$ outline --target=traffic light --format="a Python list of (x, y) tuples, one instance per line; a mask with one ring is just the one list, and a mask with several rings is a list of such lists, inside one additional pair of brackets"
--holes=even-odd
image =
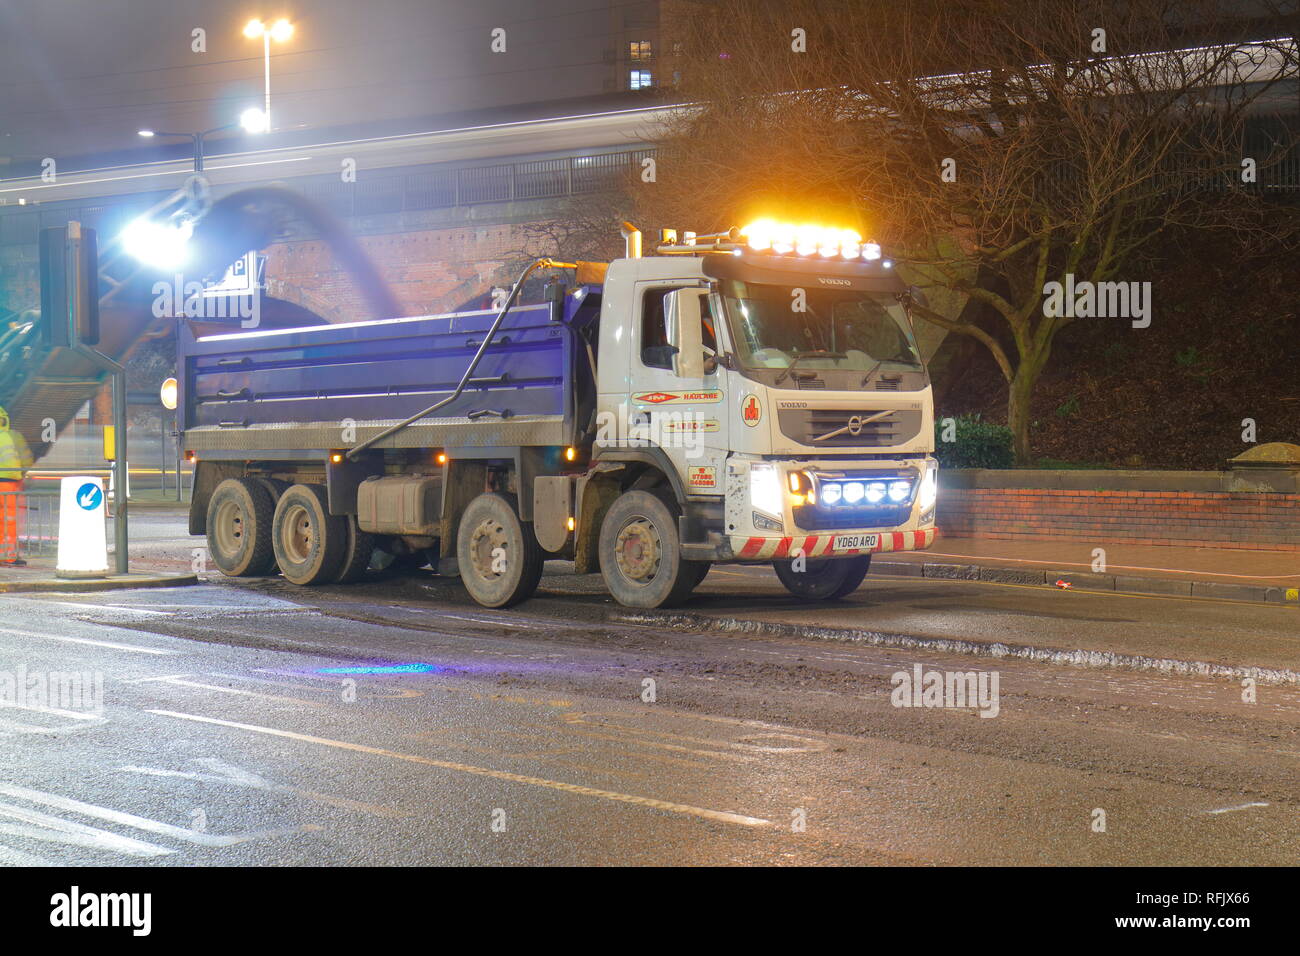
[(43, 343), (48, 347), (70, 347), (76, 343), (95, 346), (99, 341), (99, 289), (97, 243), (95, 230), (81, 228), (80, 223), (70, 222), (65, 226), (42, 229), (39, 242), (41, 295), (41, 322)]

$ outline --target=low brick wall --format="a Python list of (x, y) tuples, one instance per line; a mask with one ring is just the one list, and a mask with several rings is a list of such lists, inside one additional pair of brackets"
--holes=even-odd
[[(937, 521), (942, 535), (1020, 540), (1116, 540), (1134, 544), (1300, 551), (1300, 494), (1209, 490), (1216, 473), (1200, 473), (1193, 479), (1185, 473), (1149, 473), (1121, 472), (1045, 473), (1039, 484), (1076, 485), (1080, 487), (1034, 487), (1033, 473), (964, 472), (956, 471), (943, 476)], [(1195, 490), (1173, 490), (1159, 486), (1171, 483), (1199, 488)]]

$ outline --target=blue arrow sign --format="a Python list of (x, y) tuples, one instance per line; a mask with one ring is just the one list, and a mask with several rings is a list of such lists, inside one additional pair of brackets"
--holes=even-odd
[(87, 482), (78, 488), (76, 499), (79, 506), (85, 510), (91, 511), (97, 509), (103, 503), (103, 494), (101, 486), (97, 483)]

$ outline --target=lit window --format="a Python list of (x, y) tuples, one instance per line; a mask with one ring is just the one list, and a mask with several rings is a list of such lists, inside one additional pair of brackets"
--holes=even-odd
[(653, 77), (651, 72), (642, 70), (631, 70), (629, 77), (629, 88), (633, 90), (646, 89), (653, 87)]
[(650, 41), (631, 41), (629, 44), (629, 59), (633, 61), (640, 61), (647, 60), (652, 58), (652, 47)]

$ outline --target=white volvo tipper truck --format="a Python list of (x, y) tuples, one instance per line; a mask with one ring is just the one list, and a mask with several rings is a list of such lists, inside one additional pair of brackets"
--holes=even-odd
[[(509, 607), (535, 592), (545, 559), (572, 559), (578, 573), (600, 572), (615, 600), (630, 607), (669, 607), (684, 600), (715, 563), (771, 563), (784, 586), (802, 600), (835, 600), (861, 584), (874, 553), (927, 548), (934, 541), (937, 486), (931, 389), (908, 312), (912, 297), (878, 248), (845, 231), (789, 227), (767, 221), (708, 237), (666, 233), (654, 256), (641, 256), (641, 234), (626, 223), (627, 255), (606, 265), (539, 260), (528, 268), (500, 310), (202, 337), (182, 336), (178, 363), (185, 448), (197, 465), (190, 532), (207, 535), (211, 559), (228, 575), (274, 574), (303, 585), (354, 580), (366, 573), (375, 549), (458, 576), (475, 600), (487, 607)], [(558, 270), (542, 304), (515, 305), (525, 278), (536, 268)]]

